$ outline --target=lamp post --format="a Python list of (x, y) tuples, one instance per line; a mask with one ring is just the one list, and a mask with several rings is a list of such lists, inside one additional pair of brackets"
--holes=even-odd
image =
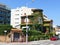
[[(28, 41), (28, 15), (26, 15), (26, 44)], [(31, 1), (34, 2), (34, 0)], [(28, 4), (27, 2), (26, 5)]]
[(28, 41), (28, 15), (26, 15), (26, 44)]
[(6, 36), (7, 30), (4, 30), (5, 36), (5, 43), (6, 41)]

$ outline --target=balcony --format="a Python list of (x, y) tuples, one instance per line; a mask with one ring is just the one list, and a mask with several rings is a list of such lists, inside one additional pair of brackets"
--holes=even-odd
[(30, 17), (34, 17), (34, 15), (24, 15), (20, 17), (22, 18), (26, 18), (26, 16)]
[[(26, 25), (26, 22), (21, 22), (21, 25)], [(32, 25), (33, 23), (32, 22), (28, 22), (28, 25)]]
[(44, 26), (50, 26), (50, 24), (44, 24)]

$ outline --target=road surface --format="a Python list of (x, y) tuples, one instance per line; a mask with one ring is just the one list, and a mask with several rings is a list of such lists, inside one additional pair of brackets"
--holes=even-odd
[(34, 41), (26, 43), (25, 42), (23, 43), (16, 42), (10, 43), (6, 43), (0, 42), (0, 45), (60, 45), (60, 40), (55, 41), (45, 40), (42, 40), (38, 41)]

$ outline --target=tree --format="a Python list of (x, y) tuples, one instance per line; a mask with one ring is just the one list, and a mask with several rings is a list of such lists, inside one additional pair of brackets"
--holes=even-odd
[(36, 12), (32, 14), (33, 16), (34, 17), (30, 18), (33, 24), (32, 25), (32, 29), (35, 30), (44, 30), (42, 29), (43, 25), (43, 16), (42, 12)]
[(8, 31), (7, 32), (7, 35), (11, 30), (12, 26), (10, 25), (5, 24), (7, 25), (1, 25), (0, 23), (0, 35), (4, 35), (4, 30)]

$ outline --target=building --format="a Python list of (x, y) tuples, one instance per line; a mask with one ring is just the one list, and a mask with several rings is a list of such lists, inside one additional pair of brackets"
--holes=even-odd
[(52, 28), (54, 28), (54, 32), (56, 36), (60, 39), (60, 26), (58, 25), (57, 25)]
[[(44, 27), (45, 27), (45, 29), (49, 32), (52, 32), (53, 31), (53, 20), (50, 19), (48, 19), (48, 17), (46, 15), (43, 15), (43, 19), (45, 20), (43, 21), (44, 22)], [(48, 31), (49, 30), (49, 31)]]
[[(0, 29), (0, 33), (4, 32), (4, 31), (2, 31), (2, 29), (4, 30), (4, 27), (6, 28), (8, 25), (10, 25), (10, 17), (11, 17), (11, 11), (10, 8), (6, 5), (5, 4), (2, 4), (0, 3), (0, 28), (2, 28), (2, 29)], [(0, 41), (5, 41), (5, 36), (2, 35), (0, 35)], [(2, 26), (5, 25), (4, 27)], [(7, 29), (5, 29), (5, 30), (7, 30)], [(7, 31), (5, 31), (6, 33)], [(7, 26), (6, 26), (7, 23)], [(2, 31), (2, 32), (1, 31)]]
[[(39, 30), (43, 30), (43, 10), (41, 9), (34, 9), (36, 8), (33, 9), (32, 7), (31, 11), (34, 12), (30, 15), (28, 15), (28, 20), (27, 21), (28, 25), (27, 25), (30, 31), (31, 30), (37, 30), (35, 29)], [(25, 19), (26, 21), (26, 16), (27, 16), (25, 12), (25, 16), (22, 16), (21, 19), (22, 19), (21, 22), (21, 27), (22, 29), (26, 28), (26, 24)], [(38, 27), (37, 28), (37, 26), (38, 26)]]
[[(3, 41), (10, 42), (21, 42), (21, 41), (25, 42), (26, 40), (26, 35), (21, 31), (27, 29), (28, 26), (28, 30), (36, 30), (40, 31), (44, 33), (52, 31), (53, 21), (47, 18), (47, 16), (43, 15), (43, 10), (42, 9), (30, 8), (26, 7), (22, 7), (20, 8), (12, 9), (11, 12), (11, 25), (13, 26), (13, 30), (12, 28), (11, 31), (8, 35), (4, 36), (0, 36), (0, 41), (1, 41), (5, 42)], [(1, 39), (2, 37), (3, 39), (4, 40)], [(26, 25), (27, 25), (27, 26), (26, 27)]]
[(10, 24), (10, 20), (11, 12), (10, 14), (11, 10), (4, 4), (0, 4), (0, 24)]
[(42, 9), (30, 8), (26, 7), (22, 7), (20, 8), (12, 9), (11, 12), (11, 25), (15, 28), (27, 29), (26, 28), (26, 23), (27, 21), (27, 25), (29, 29), (30, 30), (34, 30), (34, 28), (38, 30), (41, 30), (42, 32), (46, 32), (46, 30), (49, 30), (49, 32), (52, 30), (53, 26), (53, 20), (48, 19), (47, 16), (43, 15), (43, 10)]
[[(43, 13), (42, 12), (43, 10), (42, 9), (36, 9), (36, 8), (21, 7), (21, 8), (13, 9), (11, 10), (11, 24), (14, 28), (22, 28), (23, 29), (23, 28), (26, 28), (26, 16), (28, 16), (27, 22), (28, 22), (28, 25), (30, 25), (29, 27), (31, 27), (32, 25), (30, 25), (30, 24), (33, 24), (31, 18), (33, 18), (35, 16), (33, 15), (34, 12), (36, 14), (40, 12), (40, 17), (39, 18), (37, 17), (37, 21), (38, 21), (38, 23), (42, 23), (43, 24), (43, 21), (42, 21), (43, 20)], [(29, 24), (29, 23), (31, 23)], [(36, 21), (36, 20), (35, 20)], [(41, 21), (41, 22), (40, 22)]]
[(26, 7), (22, 7), (20, 8), (12, 9), (11, 12), (11, 25), (15, 28), (20, 28), (21, 20), (21, 16), (25, 16), (25, 13), (27, 15), (31, 15), (32, 11), (31, 12), (31, 8)]
[(56, 35), (60, 35), (60, 25), (59, 27), (58, 25), (54, 27), (54, 32), (55, 30)]

